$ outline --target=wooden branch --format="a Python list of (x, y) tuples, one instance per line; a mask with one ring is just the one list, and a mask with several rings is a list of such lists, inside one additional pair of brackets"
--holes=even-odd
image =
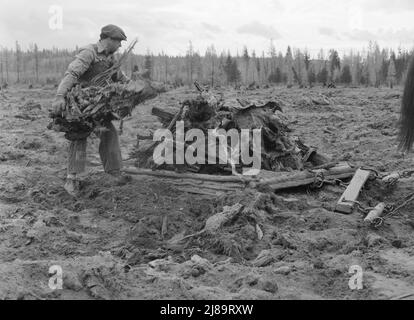
[(169, 130), (171, 130), (181, 116), (184, 108), (184, 106), (182, 103), (178, 112), (177, 112), (167, 128)]
[[(141, 153), (146, 153), (144, 154), (152, 153), (155, 148), (161, 141), (154, 141), (143, 148), (145, 149), (137, 150)], [(182, 113), (184, 106), (182, 104), (179, 110), (175, 115), (171, 121), (167, 128), (167, 130), (171, 130), (178, 120)]]
[(219, 196), (223, 194), (223, 192), (214, 191), (210, 191), (201, 189), (197, 189), (185, 187), (178, 187), (177, 189), (183, 192), (187, 192), (187, 193), (203, 195), (211, 196), (215, 197)]

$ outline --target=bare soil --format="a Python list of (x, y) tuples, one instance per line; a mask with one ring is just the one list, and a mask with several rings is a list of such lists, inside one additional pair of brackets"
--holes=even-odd
[[(99, 166), (98, 139), (90, 137), (88, 150), (89, 172), (83, 183), (81, 197), (74, 198), (66, 194), (63, 188), (68, 144), (63, 135), (46, 129), (49, 122), (48, 109), (54, 95), (54, 88), (26, 88), (14, 87), (0, 93), (0, 299), (390, 299), (414, 292), (414, 204), (410, 204), (376, 230), (363, 224), (363, 214), (358, 212), (346, 216), (332, 211), (344, 189), (339, 186), (325, 186), (318, 190), (302, 188), (275, 194), (246, 191), (219, 197), (200, 196), (179, 192), (166, 182), (153, 177), (139, 177), (120, 185), (106, 175)], [(370, 166), (384, 172), (414, 168), (414, 157), (401, 155), (396, 148), (397, 126), (401, 89), (346, 88), (332, 89), (297, 89), (272, 88), (245, 92), (244, 97), (265, 100), (275, 99), (280, 102), (294, 135), (300, 136), (307, 145), (317, 147), (320, 152), (336, 160), (345, 160), (359, 166)], [(162, 126), (150, 113), (153, 106), (174, 106), (180, 101), (194, 96), (194, 90), (177, 89), (137, 107), (132, 118), (125, 122), (121, 140), (123, 157), (127, 159), (136, 142), (136, 136)], [(368, 207), (383, 201), (389, 204), (400, 203), (401, 199), (414, 191), (413, 179), (406, 178), (390, 189), (377, 181), (370, 181), (359, 199)], [(200, 231), (210, 216), (239, 202), (246, 209), (217, 234), (204, 234), (173, 246), (167, 240)], [(63, 271), (63, 290), (49, 289), (49, 267), (60, 265)], [(357, 264), (363, 268), (363, 290), (351, 290), (349, 268)], [(329, 105), (316, 104), (312, 99), (322, 95)], [(225, 97), (234, 97), (239, 93), (227, 90)]]

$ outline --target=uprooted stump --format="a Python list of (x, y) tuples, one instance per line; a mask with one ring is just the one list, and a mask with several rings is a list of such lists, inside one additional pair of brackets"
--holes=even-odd
[[(259, 251), (270, 241), (271, 234), (267, 226), (271, 220), (271, 215), (266, 211), (271, 210), (273, 215), (276, 209), (273, 207), (277, 200), (272, 194), (249, 191), (235, 194), (230, 197), (221, 197), (218, 203), (219, 208), (223, 208), (217, 213), (212, 215), (205, 220), (203, 229), (197, 232), (192, 231), (192, 234), (185, 236), (191, 230), (185, 230), (164, 243), (167, 248), (173, 249), (191, 246), (199, 247), (217, 254), (224, 255), (234, 258), (238, 261), (242, 261), (254, 259)], [(235, 205), (226, 206), (226, 204), (235, 203)]]
[(217, 232), (222, 226), (236, 217), (240, 213), (244, 206), (240, 204), (237, 204), (231, 207), (224, 207), (224, 211), (216, 214), (207, 219), (205, 226), (202, 230), (194, 234), (190, 235), (180, 238), (173, 238), (168, 241), (168, 243), (173, 245), (190, 238), (198, 236), (207, 233), (213, 234)]

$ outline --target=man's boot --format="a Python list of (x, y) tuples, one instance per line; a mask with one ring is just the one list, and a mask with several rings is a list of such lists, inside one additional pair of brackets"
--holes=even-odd
[(80, 181), (76, 177), (72, 175), (68, 175), (64, 188), (70, 196), (77, 197), (80, 193)]
[(124, 185), (131, 181), (132, 179), (133, 178), (129, 175), (124, 173), (119, 170), (112, 170), (114, 171), (107, 172), (114, 180), (115, 184), (118, 185)]

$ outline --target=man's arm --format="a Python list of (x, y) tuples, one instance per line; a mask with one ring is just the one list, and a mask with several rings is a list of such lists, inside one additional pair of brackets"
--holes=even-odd
[(88, 48), (83, 48), (76, 57), (74, 61), (70, 63), (66, 72), (57, 90), (57, 97), (64, 97), (68, 90), (69, 90), (77, 83), (79, 79), (89, 68), (91, 64), (95, 58), (95, 54), (93, 50)]

